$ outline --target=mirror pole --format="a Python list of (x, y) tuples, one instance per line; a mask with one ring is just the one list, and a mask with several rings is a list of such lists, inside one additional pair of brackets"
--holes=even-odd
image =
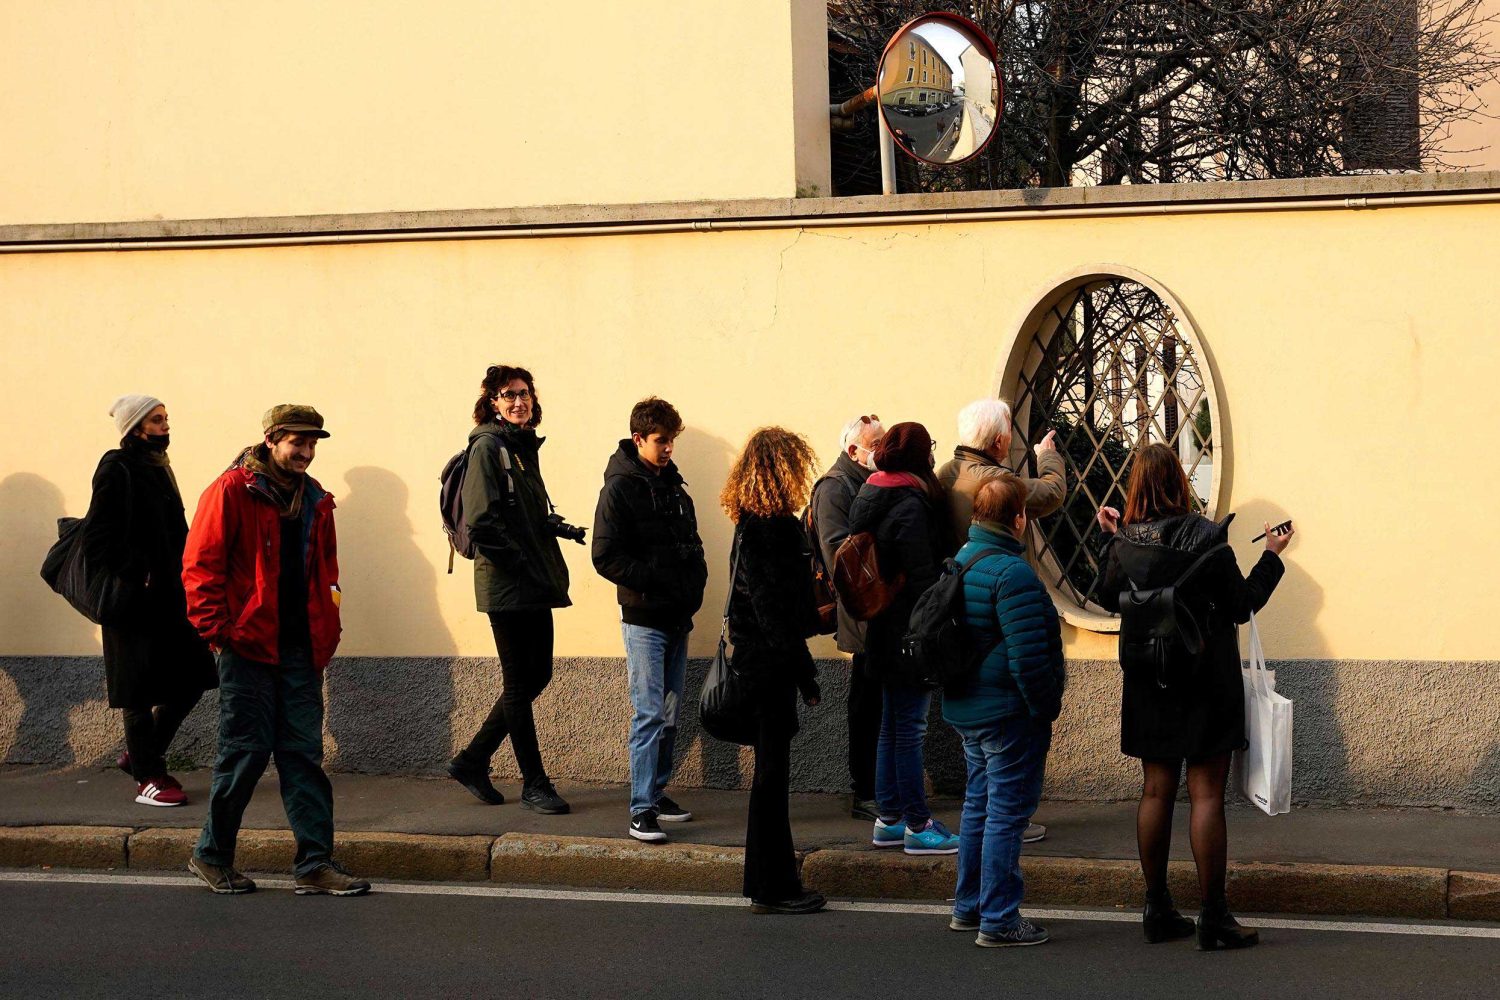
[(879, 139), (879, 148), (882, 188), (882, 195), (891, 195), (896, 193), (895, 158), (894, 141), (889, 131), (882, 122), (877, 128)]

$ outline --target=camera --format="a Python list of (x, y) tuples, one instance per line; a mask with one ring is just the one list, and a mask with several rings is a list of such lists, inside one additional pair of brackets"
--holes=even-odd
[(587, 529), (569, 524), (564, 519), (560, 514), (554, 512), (546, 515), (545, 522), (549, 531), (558, 538), (569, 539), (579, 544), (585, 544), (585, 537)]

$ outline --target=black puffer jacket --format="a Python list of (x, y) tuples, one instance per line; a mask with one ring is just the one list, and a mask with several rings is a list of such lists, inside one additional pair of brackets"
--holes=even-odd
[[(462, 492), (464, 514), (476, 549), (474, 579), (477, 609), (484, 613), (569, 607), (569, 574), (556, 537), (545, 523), (550, 510), (539, 466), (539, 447), (546, 441), (531, 430), (497, 420), (476, 427), (469, 435), (469, 461)], [(501, 459), (502, 445), (510, 459), (509, 481)]]
[(136, 438), (127, 438), (120, 449), (105, 453), (93, 478), (93, 492), (82, 541), (89, 562), (119, 576), (146, 583), (132, 624), (102, 629), (109, 704), (116, 708), (141, 708), (187, 700), (218, 684), (217, 672), (209, 649), (187, 620), (182, 561), (187, 529), (182, 500), (168, 468), (147, 462), (146, 447)]
[(947, 499), (934, 500), (923, 488), (905, 485), (881, 485), (889, 476), (879, 472), (862, 486), (850, 509), (849, 533), (874, 532), (881, 572), (889, 578), (904, 572), (907, 582), (890, 607), (868, 623), (865, 644), (867, 662), (877, 678), (893, 679), (899, 675), (900, 643), (908, 627), (913, 608), (920, 595), (937, 580), (951, 544), (943, 512), (935, 505)]
[(736, 532), (739, 549), (738, 570), (733, 577), (728, 626), (734, 649), (734, 667), (753, 677), (760, 688), (767, 688), (779, 682), (790, 682), (808, 696), (817, 694), (816, 669), (805, 640), (813, 633), (815, 613), (812, 607), (810, 555), (799, 519), (789, 516), (765, 518), (747, 514), (742, 517)]
[(642, 462), (631, 439), (623, 439), (608, 462), (595, 513), (592, 547), (593, 565), (600, 575), (617, 585), (617, 594), (625, 623), (666, 630), (691, 626), (693, 616), (701, 606), (707, 575), (703, 545), (698, 532), (694, 505), (674, 462), (656, 473)]

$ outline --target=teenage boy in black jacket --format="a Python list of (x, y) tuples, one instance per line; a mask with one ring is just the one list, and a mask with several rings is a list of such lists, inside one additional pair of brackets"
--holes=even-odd
[(683, 423), (675, 407), (653, 396), (634, 405), (630, 419), (631, 437), (623, 440), (607, 465), (595, 515), (592, 559), (597, 572), (617, 586), (634, 718), (630, 734), (631, 797), (629, 835), (639, 841), (665, 841), (659, 822), (686, 822), (692, 815), (663, 794), (672, 774), (677, 717), (684, 688), (688, 639), (693, 615), (701, 605), (708, 571), (692, 501), (671, 456)]

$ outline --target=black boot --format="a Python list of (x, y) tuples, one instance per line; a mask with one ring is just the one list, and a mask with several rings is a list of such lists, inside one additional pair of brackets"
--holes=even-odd
[(1226, 902), (1222, 899), (1206, 902), (1197, 923), (1197, 949), (1203, 951), (1249, 948), (1259, 943), (1258, 931), (1241, 926), (1228, 911)]
[(1152, 944), (1182, 939), (1192, 936), (1194, 932), (1194, 922), (1177, 912), (1169, 892), (1163, 891), (1159, 893), (1147, 892), (1143, 916), (1143, 929), (1146, 942)]

